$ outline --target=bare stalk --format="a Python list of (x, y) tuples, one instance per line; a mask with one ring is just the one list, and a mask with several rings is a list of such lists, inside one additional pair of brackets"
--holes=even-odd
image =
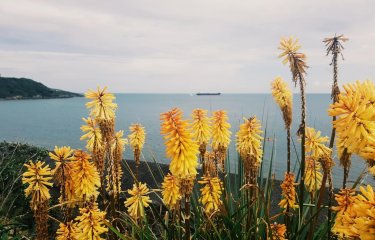
[(306, 125), (305, 120), (306, 122), (306, 113), (305, 115), (306, 109), (305, 88), (305, 82), (301, 73), (299, 73), (299, 81), (301, 96), (301, 122), (299, 130), (299, 133), (302, 139), (301, 140), (301, 178), (300, 183), (299, 202), (300, 200), (299, 207), (302, 214), (303, 212), (304, 192), (304, 188), (305, 162), (305, 137), (306, 133), (305, 129)]
[(190, 229), (190, 194), (185, 194), (185, 240), (190, 240), (190, 234), (191, 236)]

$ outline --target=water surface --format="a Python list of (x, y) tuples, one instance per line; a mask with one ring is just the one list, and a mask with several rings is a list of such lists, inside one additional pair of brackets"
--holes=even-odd
[[(188, 119), (193, 108), (203, 108), (212, 111), (223, 109), (227, 111), (232, 128), (232, 142), (230, 150), (231, 167), (235, 168), (235, 160), (237, 156), (235, 149), (235, 136), (242, 119), (255, 115), (261, 120), (263, 127), (267, 129), (267, 137), (275, 140), (275, 161), (273, 165), (273, 170), (277, 178), (282, 178), (286, 168), (286, 136), (280, 111), (269, 94), (223, 94), (219, 96), (200, 96), (185, 94), (116, 94), (116, 101), (119, 107), (117, 111), (116, 130), (125, 130), (125, 135), (129, 134), (129, 124), (139, 122), (145, 126), (147, 133), (144, 155), (146, 159), (150, 159), (154, 155), (159, 162), (168, 163), (169, 161), (165, 156), (165, 150), (160, 132), (160, 113), (167, 111), (174, 107), (180, 107), (184, 112), (184, 117)], [(55, 146), (69, 145), (74, 148), (84, 148), (85, 142), (79, 140), (82, 133), (79, 128), (83, 124), (82, 117), (87, 117), (88, 111), (85, 107), (86, 98), (71, 98), (68, 99), (25, 100), (0, 101), (0, 140), (26, 142), (51, 149)], [(330, 136), (331, 122), (327, 113), (327, 109), (331, 100), (329, 94), (309, 94), (307, 98), (307, 119), (308, 125), (321, 130), (323, 135)], [(294, 95), (294, 115), (292, 128), (293, 138), (299, 154), (298, 140), (294, 133), (298, 130), (300, 112), (299, 105), (299, 95)], [(362, 160), (354, 158), (349, 179), (354, 180), (365, 167)], [(272, 147), (272, 142), (266, 142), (265, 151), (265, 167), (268, 168)], [(334, 170), (335, 183), (341, 182), (342, 176), (341, 168), (337, 165)], [(128, 148), (125, 153), (125, 158), (132, 158), (131, 152)], [(293, 164), (296, 160), (296, 151), (292, 153)], [(365, 181), (371, 181), (369, 176)]]

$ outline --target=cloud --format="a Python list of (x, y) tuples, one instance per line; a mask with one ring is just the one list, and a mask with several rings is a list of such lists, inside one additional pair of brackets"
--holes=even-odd
[(332, 76), (329, 57), (326, 57), (322, 39), (335, 33), (345, 33), (351, 40), (345, 44), (345, 61), (340, 63), (340, 82), (346, 82), (358, 79), (374, 78), (375, 56), (375, 47), (371, 44), (375, 39), (375, 34), (371, 30), (375, 25), (375, 17), (372, 11), (375, 5), (372, 1), (308, 1), (225, 1), (221, 0), (201, 1), (141, 1), (51, 1), (3, 0), (0, 4), (0, 55), (0, 73), (5, 76), (30, 77), (52, 87), (82, 92), (97, 85), (108, 85), (113, 92), (188, 92), (209, 91), (232, 92), (269, 92), (269, 82), (276, 76), (280, 75), (287, 79), (291, 78), (287, 69), (277, 58), (277, 46), (281, 37), (292, 35), (299, 37), (308, 58), (309, 69), (307, 79), (309, 92), (328, 92)]

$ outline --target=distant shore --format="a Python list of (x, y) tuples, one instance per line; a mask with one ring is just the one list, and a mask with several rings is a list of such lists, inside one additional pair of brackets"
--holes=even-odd
[(79, 97), (83, 97), (83, 95), (79, 94), (80, 95), (70, 96), (65, 96), (49, 97), (38, 96), (28, 97), (16, 96), (4, 98), (0, 98), (0, 101), (19, 100), (36, 100), (47, 99), (45, 100), (52, 99), (63, 99)]

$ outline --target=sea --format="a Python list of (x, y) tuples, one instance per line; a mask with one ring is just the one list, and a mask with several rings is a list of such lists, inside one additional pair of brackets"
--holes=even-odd
[[(141, 123), (145, 128), (147, 133), (145, 146), (143, 152), (143, 160), (148, 161), (155, 161), (168, 164), (171, 160), (166, 157), (163, 137), (160, 133), (160, 114), (176, 107), (180, 108), (184, 113), (184, 118), (189, 119), (193, 109), (198, 108), (206, 109), (210, 113), (217, 110), (224, 110), (228, 113), (232, 134), (232, 140), (229, 150), (229, 160), (232, 173), (236, 171), (238, 155), (235, 149), (235, 136), (243, 119), (255, 116), (261, 121), (265, 140), (263, 169), (268, 172), (269, 167), (277, 179), (282, 179), (286, 169), (286, 135), (281, 113), (270, 94), (223, 94), (216, 96), (198, 96), (194, 94), (115, 94), (118, 107), (116, 114), (116, 130), (124, 130), (125, 135), (129, 135), (129, 126), (133, 123)], [(80, 127), (83, 123), (82, 118), (88, 116), (88, 111), (85, 106), (87, 100), (83, 96), (65, 99), (12, 100), (0, 101), (0, 141), (7, 141), (27, 143), (43, 147), (51, 150), (56, 146), (70, 146), (75, 149), (84, 149), (85, 142), (79, 140), (82, 134)], [(329, 94), (307, 94), (307, 125), (313, 127), (322, 132), (322, 136), (330, 136), (332, 127), (330, 118), (327, 113), (331, 99)], [(292, 168), (296, 166), (300, 152), (300, 143), (296, 133), (300, 120), (300, 95), (296, 94), (293, 97), (293, 117), (292, 132), (294, 147), (292, 144)], [(353, 183), (366, 167), (363, 160), (354, 156), (351, 167), (349, 181)], [(343, 173), (335, 155), (336, 163), (333, 172), (335, 186), (341, 186)], [(361, 183), (374, 185), (374, 181), (371, 176), (365, 175)], [(126, 159), (132, 159), (132, 152), (128, 146), (124, 155)], [(273, 161), (272, 167), (270, 163), (273, 154)]]

